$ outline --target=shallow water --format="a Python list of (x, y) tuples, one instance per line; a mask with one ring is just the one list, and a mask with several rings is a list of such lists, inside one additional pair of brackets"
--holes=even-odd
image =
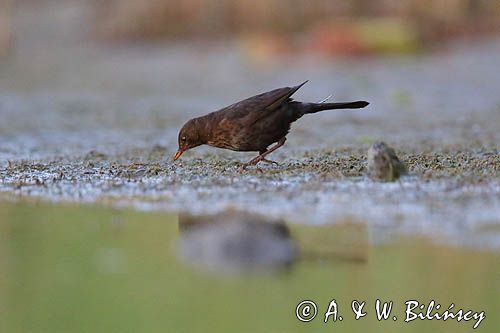
[[(172, 214), (139, 212), (91, 206), (36, 204), (4, 204), (0, 206), (0, 331), (5, 332), (156, 332), (229, 331), (248, 332), (263, 331), (284, 332), (309, 330), (330, 331), (335, 328), (356, 332), (364, 330), (390, 332), (405, 330), (416, 331), (464, 332), (472, 329), (474, 321), (428, 321), (416, 320), (404, 324), (406, 300), (415, 300), (427, 304), (433, 299), (446, 308), (453, 302), (457, 308), (485, 311), (486, 316), (478, 328), (483, 332), (496, 332), (500, 322), (497, 314), (500, 309), (500, 258), (498, 253), (435, 245), (424, 239), (393, 238), (390, 243), (374, 246), (367, 242), (366, 227), (340, 229), (289, 224), (292, 238), (299, 246), (302, 254), (297, 261), (287, 268), (269, 272), (222, 275), (205, 272), (178, 259), (176, 250), (179, 238), (178, 216)], [(300, 323), (295, 316), (295, 307), (304, 299), (315, 300), (320, 312), (311, 323)], [(374, 306), (376, 299), (394, 302), (393, 314), (399, 319), (379, 322), (375, 319)], [(323, 323), (322, 318), (331, 299), (337, 300), (342, 321)], [(350, 308), (351, 300), (366, 301), (366, 317), (356, 321)]]

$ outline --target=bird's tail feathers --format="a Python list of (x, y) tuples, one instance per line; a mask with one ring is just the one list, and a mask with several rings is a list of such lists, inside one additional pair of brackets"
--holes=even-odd
[(365, 101), (355, 101), (353, 102), (346, 102), (324, 103), (308, 103), (305, 114), (306, 113), (314, 113), (326, 110), (343, 109), (357, 109), (366, 107), (369, 103)]

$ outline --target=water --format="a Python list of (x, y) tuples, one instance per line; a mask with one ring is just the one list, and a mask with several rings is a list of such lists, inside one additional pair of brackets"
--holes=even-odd
[[(267, 331), (280, 332), (341, 329), (348, 332), (364, 330), (390, 332), (405, 330), (416, 331), (464, 332), (472, 330), (475, 321), (428, 321), (416, 320), (404, 324), (406, 300), (415, 300), (427, 304), (433, 299), (446, 308), (453, 302), (457, 308), (485, 311), (486, 317), (479, 325), (482, 332), (496, 332), (500, 322), (496, 314), (500, 309), (500, 258), (498, 253), (437, 245), (423, 239), (393, 239), (390, 243), (374, 246), (368, 242), (366, 227), (352, 221), (350, 226), (334, 229), (288, 225), (301, 254), (293, 264), (282, 269), (260, 272), (251, 271), (240, 274), (216, 274), (185, 262), (178, 257), (179, 223), (176, 214), (148, 213), (91, 206), (36, 204), (4, 204), (0, 204), (0, 331), (5, 332), (152, 332), (233, 331), (244, 332)], [(299, 322), (295, 316), (295, 307), (304, 299), (316, 301), (319, 315), (310, 323)], [(376, 299), (395, 301), (393, 313), (398, 319), (379, 322), (375, 318), (374, 308)], [(323, 323), (322, 317), (331, 299), (336, 299), (343, 321)], [(356, 321), (350, 309), (351, 300), (366, 301), (366, 317)]]

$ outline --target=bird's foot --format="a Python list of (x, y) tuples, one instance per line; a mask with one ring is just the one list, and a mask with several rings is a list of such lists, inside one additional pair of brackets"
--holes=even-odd
[(265, 163), (271, 164), (279, 166), (279, 163), (275, 161), (266, 159), (267, 158), (262, 158), (261, 161)]
[(246, 167), (252, 166), (258, 164), (256, 163), (252, 163), (249, 162), (242, 164), (240, 168), (240, 170), (241, 172), (246, 170), (248, 168)]
[[(254, 158), (250, 161), (246, 163), (245, 163), (241, 166), (240, 171), (244, 171), (249, 166), (257, 165), (260, 161), (265, 161), (265, 158), (264, 158), (259, 155), (260, 156), (258, 156)], [(263, 171), (259, 168), (256, 169), (261, 172)]]
[[(275, 165), (280, 165), (277, 162), (270, 160), (267, 159), (261, 155), (259, 155), (250, 161), (246, 163), (245, 163), (241, 166), (240, 171), (244, 171), (249, 166), (257, 165), (260, 162), (262, 162)], [(262, 169), (258, 168), (256, 170), (262, 173), (263, 172)]]

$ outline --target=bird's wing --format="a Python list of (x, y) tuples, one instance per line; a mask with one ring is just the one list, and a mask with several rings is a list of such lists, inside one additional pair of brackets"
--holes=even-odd
[(276, 96), (271, 96), (273, 97), (269, 99), (271, 103), (265, 107), (266, 112), (267, 111), (273, 111), (279, 107), (283, 103), (289, 99), (293, 94), (305, 84), (309, 81), (307, 80), (302, 83), (301, 84), (294, 87), (287, 87), (274, 90), (276, 91)]
[(229, 111), (226, 116), (231, 119), (245, 119), (245, 123), (248, 125), (252, 125), (261, 119), (267, 116), (272, 112), (276, 110), (285, 102), (289, 100), (292, 95), (306, 83), (309, 81), (307, 80), (299, 85), (292, 87), (288, 87), (280, 88), (254, 96), (236, 103), (226, 108)]

